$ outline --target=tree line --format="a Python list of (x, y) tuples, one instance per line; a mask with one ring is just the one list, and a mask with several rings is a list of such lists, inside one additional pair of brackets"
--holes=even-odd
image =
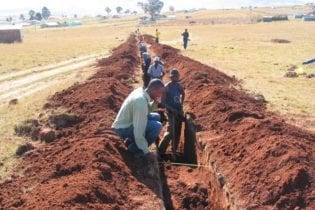
[[(44, 6), (41, 11), (42, 12), (35, 12), (34, 10), (30, 10), (28, 13), (29, 17), (28, 20), (36, 20), (41, 21), (43, 19), (47, 20), (51, 15), (51, 13), (49, 9), (45, 6)], [(25, 14), (20, 14), (19, 19), (23, 21), (25, 21), (27, 18), (23, 15)], [(6, 18), (6, 21), (11, 22), (12, 22), (13, 18), (11, 16)]]
[[(143, 2), (138, 2), (137, 5), (138, 6), (145, 12), (143, 13), (148, 13), (153, 21), (157, 15), (158, 16), (164, 6), (164, 3), (160, 0), (147, 0)], [(47, 20), (51, 15), (51, 13), (49, 9), (45, 6), (44, 6), (41, 11), (42, 12), (35, 12), (34, 10), (30, 10), (28, 13), (29, 17), (28, 19), (31, 20), (36, 20), (40, 21), (43, 19)], [(123, 7), (119, 6), (118, 5), (115, 9), (118, 14), (123, 14), (121, 13), (130, 14), (137, 14), (137, 11), (133, 11), (132, 13), (130, 9), (127, 9), (123, 12)], [(105, 7), (105, 11), (109, 16), (112, 11), (113, 10), (109, 7)], [(19, 18), (19, 19), (23, 21), (27, 18), (22, 13)], [(174, 6), (169, 6), (169, 10), (173, 12), (175, 10)], [(8, 17), (6, 20), (9, 22), (12, 22), (12, 17)]]

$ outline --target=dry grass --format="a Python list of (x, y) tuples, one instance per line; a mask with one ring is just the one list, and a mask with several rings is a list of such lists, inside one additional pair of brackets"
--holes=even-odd
[(125, 22), (121, 21), (116, 21), (114, 26), (109, 23), (102, 23), (79, 26), (79, 27), (51, 29), (41, 29), (38, 27), (33, 26), (24, 29), (24, 40), (22, 43), (10, 44), (0, 44), (0, 51), (5, 53), (0, 53), (0, 73), (17, 70), (24, 70), (29, 68), (62, 61), (75, 57), (106, 52), (121, 43), (121, 39), (125, 38), (135, 29), (131, 25), (127, 26)]
[[(314, 23), (308, 23), (300, 21), (288, 21), (283, 22), (230, 25), (197, 25), (167, 26), (163, 25), (143, 28), (144, 31), (147, 31), (153, 35), (156, 27), (158, 27), (161, 33), (161, 42), (182, 49), (182, 41), (181, 34), (185, 28), (188, 28), (191, 35), (191, 41), (187, 51), (182, 51), (183, 54), (216, 68), (230, 75), (234, 75), (243, 81), (243, 87), (251, 92), (262, 93), (270, 103), (269, 106), (272, 110), (280, 113), (289, 119), (298, 117), (315, 119), (315, 99), (314, 101), (315, 86), (314, 79), (307, 79), (303, 76), (293, 79), (282, 77), (290, 66), (295, 65), (303, 68), (306, 73), (315, 73), (315, 65), (307, 67), (300, 65), (304, 60), (314, 56), (314, 52), (315, 40), (313, 36), (315, 32)], [(302, 127), (315, 131), (315, 123), (307, 123), (300, 121), (295, 123)], [(289, 40), (291, 43), (284, 44), (274, 43), (270, 41), (273, 39), (282, 39)]]

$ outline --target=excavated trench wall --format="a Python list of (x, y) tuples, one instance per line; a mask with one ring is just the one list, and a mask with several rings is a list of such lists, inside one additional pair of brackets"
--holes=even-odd
[(211, 183), (211, 204), (217, 209), (291, 209), (298, 208), (315, 209), (315, 190), (314, 186), (315, 168), (315, 134), (288, 124), (276, 114), (267, 111), (265, 103), (246, 93), (239, 86), (238, 82), (233, 78), (227, 76), (219, 71), (187, 57), (181, 55), (180, 51), (169, 46), (154, 43), (152, 36), (145, 36), (145, 40), (151, 45), (151, 52), (161, 57), (165, 65), (166, 72), (175, 67), (180, 71), (181, 77), (180, 81), (186, 88), (185, 110), (194, 113), (195, 117), (194, 123), (190, 122), (197, 132), (196, 149), (198, 163), (209, 165), (211, 174), (208, 178)]
[[(137, 55), (138, 49), (135, 37), (131, 36), (127, 41), (114, 49), (110, 57), (99, 60), (97, 67), (97, 73), (84, 83), (77, 84), (51, 97), (46, 107), (50, 107), (48, 113), (53, 112), (57, 109), (68, 110), (80, 117), (81, 121), (65, 128), (56, 129), (56, 140), (47, 144), (37, 144), (36, 148), (24, 154), (20, 163), (10, 178), (0, 184), (0, 209), (151, 209), (164, 209), (162, 195), (158, 178), (147, 175), (146, 167), (141, 160), (134, 159), (131, 154), (127, 152), (122, 140), (111, 130), (111, 125), (116, 116), (119, 109), (124, 100), (133, 89), (131, 85), (134, 73), (141, 63)], [(47, 127), (45, 119), (39, 118), (39, 123)], [(46, 112), (40, 115), (46, 116)]]

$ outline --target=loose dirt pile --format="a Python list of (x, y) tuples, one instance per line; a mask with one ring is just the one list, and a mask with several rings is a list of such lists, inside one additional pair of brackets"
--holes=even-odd
[(234, 193), (236, 207), (250, 207), (254, 209), (264, 209), (268, 208), (285, 209), (304, 208), (315, 209), (315, 135), (286, 123), (278, 115), (266, 111), (266, 106), (245, 93), (235, 86), (235, 81), (215, 69), (183, 56), (174, 48), (164, 45), (158, 45), (154, 43), (152, 37), (146, 36), (146, 40), (152, 45), (151, 49), (165, 61), (167, 71), (174, 67), (178, 68), (181, 74), (181, 81), (185, 86), (187, 94), (186, 109), (196, 115), (197, 131), (199, 131), (199, 144), (205, 152), (209, 154), (209, 164), (214, 165), (220, 175), (224, 189)]
[(24, 209), (55, 209), (68, 208), (129, 209), (140, 208), (147, 209), (148, 205), (154, 207), (152, 201), (156, 200), (157, 208), (159, 208), (160, 192), (155, 180), (145, 176), (144, 172), (140, 170), (142, 162), (135, 161), (126, 150), (122, 142), (112, 131), (110, 127), (122, 102), (132, 89), (127, 80), (132, 77), (135, 70), (140, 64), (137, 52), (136, 38), (132, 36), (127, 42), (115, 49), (110, 57), (99, 61), (98, 73), (85, 83), (75, 85), (68, 89), (53, 96), (50, 101), (51, 107), (56, 109), (60, 107), (70, 110), (83, 120), (79, 123), (67, 128), (63, 128), (58, 140), (25, 153), (23, 160), (12, 177), (0, 185), (0, 209), (10, 209), (14, 207)]

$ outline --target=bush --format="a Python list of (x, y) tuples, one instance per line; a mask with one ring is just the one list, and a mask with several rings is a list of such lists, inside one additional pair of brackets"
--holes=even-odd
[(33, 128), (38, 126), (38, 121), (33, 119), (28, 119), (30, 120), (23, 121), (21, 124), (17, 125), (14, 126), (14, 130), (16, 135), (19, 136), (31, 136), (33, 129)]

